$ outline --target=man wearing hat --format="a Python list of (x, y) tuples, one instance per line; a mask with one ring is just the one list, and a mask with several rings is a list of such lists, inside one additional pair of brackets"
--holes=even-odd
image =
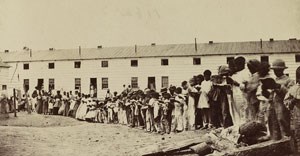
[(289, 88), (295, 84), (295, 82), (289, 78), (285, 73), (284, 75), (284, 70), (287, 69), (287, 68), (284, 61), (280, 59), (278, 59), (274, 61), (271, 67), (273, 70), (276, 77), (275, 81), (276, 81), (277, 84), (280, 84), (276, 90), (275, 88), (275, 94), (273, 99), (274, 103), (275, 111), (278, 119), (281, 132), (282, 135), (285, 136), (289, 136), (290, 134), (290, 114), (289, 110), (285, 106), (283, 101), (285, 96), (288, 91)]

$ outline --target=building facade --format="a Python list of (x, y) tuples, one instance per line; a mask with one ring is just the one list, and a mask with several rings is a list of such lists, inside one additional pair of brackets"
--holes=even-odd
[(286, 61), (287, 66), (289, 67), (286, 71), (294, 80), (295, 76), (295, 71), (300, 64), (300, 41), (295, 39), (279, 41), (269, 40), (271, 41), (236, 42), (190, 44), (158, 45), (127, 47), (114, 47), (102, 48), (102, 46), (92, 49), (82, 49), (56, 50), (52, 48), (45, 51), (33, 51), (5, 52), (0, 54), (4, 62), (10, 66), (7, 76), (11, 78), (8, 88), (9, 92), (14, 88), (32, 91), (38, 85), (42, 85), (45, 90), (52, 89), (66, 91), (73, 91), (77, 90), (83, 93), (89, 93), (96, 92), (98, 97), (103, 97), (107, 89), (119, 92), (123, 90), (123, 85), (130, 85), (134, 88), (141, 88), (139, 89), (152, 88), (158, 90), (163, 87), (167, 87), (171, 85), (179, 86), (183, 80), (188, 80), (195, 75), (202, 74), (204, 70), (209, 69), (216, 75), (218, 67), (225, 64), (231, 59), (237, 56), (243, 56), (248, 60), (254, 58), (263, 61), (273, 62), (276, 59), (280, 58)]

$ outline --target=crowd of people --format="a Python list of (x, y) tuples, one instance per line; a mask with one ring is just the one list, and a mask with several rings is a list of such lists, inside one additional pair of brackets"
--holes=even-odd
[[(223, 65), (218, 68), (218, 73), (214, 75), (207, 69), (201, 74), (194, 76), (189, 81), (184, 81), (178, 86), (171, 86), (168, 88), (162, 88), (159, 92), (147, 88), (143, 90), (138, 90), (134, 89), (129, 86), (120, 93), (114, 92), (113, 94), (108, 90), (104, 100), (100, 100), (88, 94), (67, 92), (44, 92), (39, 85), (31, 95), (24, 95), (21, 104), (25, 104), (26, 110), (30, 113), (32, 109), (38, 114), (61, 115), (91, 122), (128, 125), (130, 127), (138, 127), (150, 133), (168, 134), (191, 130), (225, 128), (235, 125), (240, 125), (247, 122), (252, 121), (265, 124), (268, 130), (267, 138), (276, 140), (286, 137), (293, 136), (296, 145), (300, 148), (300, 66), (296, 72), (296, 81), (289, 78), (288, 74), (284, 72), (287, 67), (284, 61), (280, 59), (275, 60), (270, 66), (268, 62), (261, 62), (255, 59), (247, 60), (243, 57), (237, 57), (226, 65)], [(273, 70), (272, 74), (269, 70)]]

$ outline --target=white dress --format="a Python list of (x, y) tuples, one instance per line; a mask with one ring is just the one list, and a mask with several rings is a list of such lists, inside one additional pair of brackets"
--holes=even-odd
[(248, 69), (245, 69), (241, 71), (233, 75), (232, 74), (232, 79), (239, 83), (241, 85), (239, 86), (233, 86), (232, 88), (233, 100), (230, 104), (230, 111), (234, 125), (239, 124), (237, 125), (244, 123), (245, 121), (246, 109), (247, 105), (247, 101), (244, 94), (246, 94), (242, 91), (245, 86), (245, 82), (247, 82), (250, 78), (250, 73), (246, 70)]
[(209, 108), (209, 102), (208, 104), (209, 99), (207, 94), (209, 94), (207, 93), (211, 90), (212, 84), (212, 82), (210, 81), (203, 81), (201, 85), (201, 92), (198, 103), (197, 108), (201, 108), (199, 109), (205, 108)]
[[(188, 114), (188, 124), (190, 128), (193, 127), (194, 127), (195, 123), (195, 98), (191, 96), (189, 96), (188, 101), (187, 116)], [(193, 87), (189, 88), (191, 89), (191, 92), (196, 93), (198, 92), (197, 89), (196, 89)]]
[(83, 99), (76, 113), (76, 119), (83, 120), (85, 120), (85, 118), (87, 111), (88, 107), (87, 106), (87, 102), (84, 98), (84, 101)]

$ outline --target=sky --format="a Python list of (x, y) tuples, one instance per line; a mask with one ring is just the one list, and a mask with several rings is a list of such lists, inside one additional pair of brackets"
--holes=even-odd
[(63, 49), (78, 48), (78, 46), (85, 48), (94, 48), (101, 44), (103, 47), (120, 46), (149, 45), (152, 43), (163, 44), (194, 43), (194, 37), (200, 43), (205, 43), (212, 39), (215, 42), (255, 41), (260, 39), (267, 40), (270, 38), (281, 40), (285, 40), (291, 38), (300, 38), (300, 0), (0, 0), (0, 51), (7, 49), (14, 51), (20, 50), (25, 46), (35, 50), (47, 49), (51, 47), (58, 49)]

